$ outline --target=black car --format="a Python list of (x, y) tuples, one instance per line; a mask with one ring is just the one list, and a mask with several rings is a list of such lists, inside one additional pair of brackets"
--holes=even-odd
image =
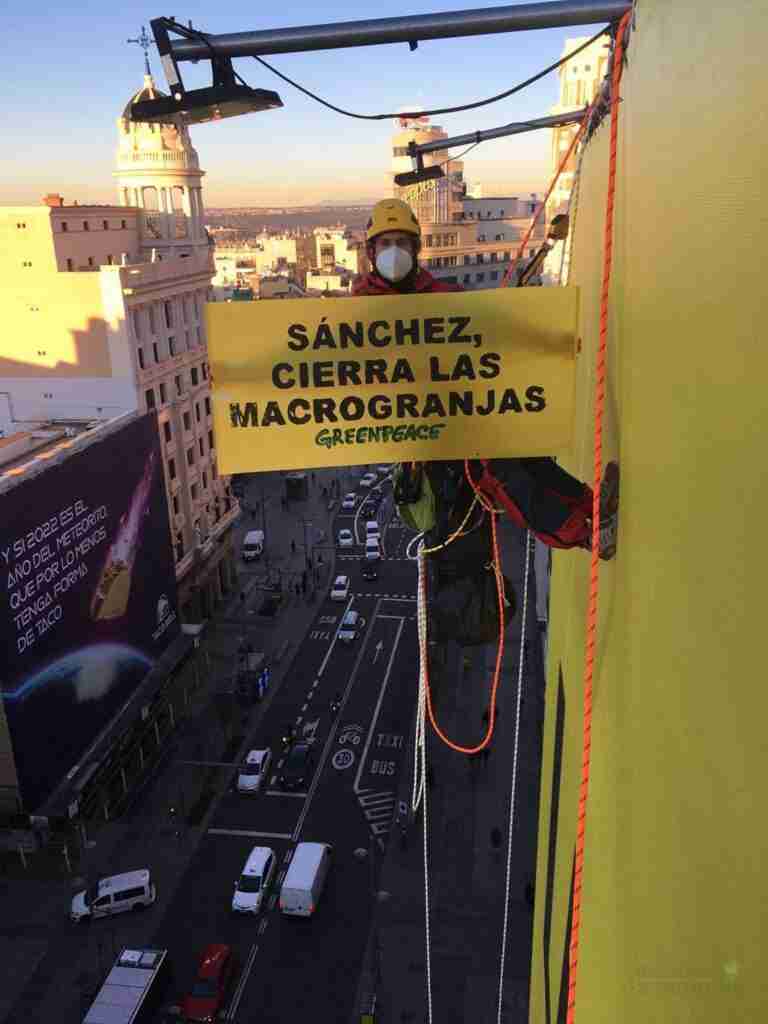
[(289, 790), (296, 789), (306, 784), (310, 780), (314, 764), (314, 756), (312, 748), (309, 743), (301, 741), (294, 744), (285, 761), (279, 780), (282, 787)]
[(376, 561), (367, 561), (363, 561), (362, 570), (362, 576), (365, 581), (375, 581), (378, 577), (378, 565)]

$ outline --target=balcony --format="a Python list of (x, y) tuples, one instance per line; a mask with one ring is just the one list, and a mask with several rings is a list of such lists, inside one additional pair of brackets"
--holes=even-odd
[(169, 283), (177, 283), (179, 278), (198, 275), (213, 276), (215, 270), (210, 249), (206, 248), (191, 253), (188, 257), (174, 257), (155, 262), (149, 262), (117, 268), (120, 273), (124, 294), (133, 295), (144, 289), (156, 288)]

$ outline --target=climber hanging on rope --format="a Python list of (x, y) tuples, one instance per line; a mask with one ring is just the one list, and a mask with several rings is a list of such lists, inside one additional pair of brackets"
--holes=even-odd
[[(467, 461), (439, 461), (400, 464), (395, 474), (395, 500), (401, 512), (409, 506), (430, 506), (425, 519), (411, 523), (425, 532), (426, 547), (436, 547), (461, 527), (461, 536), (435, 554), (439, 590), (474, 576), (491, 561), (490, 533), (482, 503), (469, 512), (478, 489), (488, 505), (504, 511), (512, 520), (550, 547), (591, 549), (593, 497), (590, 486), (574, 478), (551, 458), (537, 457)], [(353, 296), (368, 296), (463, 291), (460, 285), (438, 281), (416, 262), (421, 246), (421, 229), (415, 214), (404, 201), (388, 198), (375, 205), (366, 229), (366, 250), (372, 269), (352, 282)], [(615, 461), (606, 465), (600, 490), (600, 559), (611, 559), (615, 553), (618, 511), (619, 472)], [(459, 600), (454, 610), (457, 627), (461, 628), (462, 606)], [(489, 590), (488, 599), (495, 602), (495, 584)]]

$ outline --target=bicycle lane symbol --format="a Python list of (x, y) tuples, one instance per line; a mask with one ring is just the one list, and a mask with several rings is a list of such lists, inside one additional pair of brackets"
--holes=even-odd
[(340, 771), (351, 767), (354, 763), (356, 758), (354, 751), (347, 746), (347, 744), (352, 747), (358, 746), (361, 742), (363, 730), (361, 726), (353, 725), (344, 727), (339, 736), (339, 743), (344, 746), (336, 751), (332, 758), (332, 764), (335, 769)]

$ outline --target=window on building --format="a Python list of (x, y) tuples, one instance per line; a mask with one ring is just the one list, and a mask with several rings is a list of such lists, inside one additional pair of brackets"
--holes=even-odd
[(195, 401), (195, 408), (196, 422), (200, 424), (201, 418), (200, 403)]
[(464, 265), (472, 263), (472, 259), (471, 255), (465, 254), (463, 257), (463, 261)]
[(504, 261), (509, 261), (511, 258), (511, 252), (509, 251), (504, 251), (503, 255)]
[(500, 211), (500, 216), (503, 217), (505, 216), (505, 211), (506, 210), (502, 209)]
[(173, 327), (173, 309), (171, 301), (165, 301), (163, 304), (164, 308), (165, 321), (167, 329)]
[(68, 230), (68, 224), (66, 221), (62, 221), (61, 224), (61, 231), (63, 232), (67, 232)]
[(531, 257), (535, 255), (536, 250), (534, 249), (529, 249), (528, 253), (529, 257)]
[(216, 481), (217, 477), (217, 471), (215, 463), (211, 463), (211, 468), (212, 480)]
[(190, 492), (192, 500), (196, 501), (198, 497), (198, 489), (197, 484), (193, 483), (190, 488)]
[(177, 475), (176, 470), (175, 459), (171, 457), (168, 461), (168, 474), (170, 480), (175, 480)]
[(208, 482), (207, 475), (205, 471), (203, 471), (202, 474), (202, 481), (203, 489), (206, 490), (208, 489)]
[(155, 363), (159, 363), (160, 361), (159, 347), (157, 342), (153, 342), (152, 344), (154, 359)]
[(67, 258), (66, 262), (68, 271), (73, 271), (73, 261), (71, 258)]
[(191, 347), (190, 340), (190, 331), (185, 329), (185, 351), (189, 351)]
[(94, 264), (94, 260), (92, 256), (89, 256), (88, 259), (88, 265), (92, 267)]
[(125, 219), (121, 220), (121, 229), (126, 229), (127, 225), (127, 223)]
[(195, 314), (196, 319), (199, 319), (199, 302), (197, 293), (193, 293), (193, 299)]
[(194, 448), (190, 447), (186, 452), (186, 458), (188, 466), (193, 466), (195, 461)]
[(431, 248), (433, 245), (433, 235), (425, 235), (423, 242), (425, 248)]
[(182, 395), (182, 377), (178, 375), (174, 377), (176, 387), (177, 395), (180, 396)]
[(188, 297), (184, 294), (181, 299), (182, 317), (184, 323), (188, 322), (189, 307), (188, 304)]
[(178, 515), (180, 508), (178, 497), (177, 495), (172, 495), (172, 506), (174, 515)]
[(202, 346), (202, 329), (199, 325), (196, 330), (197, 338), (197, 343), (198, 347)]
[(207, 362), (203, 362), (201, 366), (202, 374), (204, 380), (208, 380), (208, 366)]
[(214, 446), (214, 438), (213, 431), (208, 431), (208, 441), (209, 449), (213, 450)]
[(175, 557), (177, 562), (180, 562), (184, 556), (184, 550), (183, 537), (181, 532), (176, 533), (175, 550)]
[(85, 231), (89, 231), (89, 222), (84, 220), (83, 225), (83, 230)]
[(211, 405), (210, 398), (206, 397), (204, 400), (206, 415), (210, 417), (211, 411)]
[(476, 273), (475, 278), (477, 282), (479, 282), (484, 281), (485, 277), (485, 274), (481, 272), (482, 273)]
[(494, 281), (498, 280), (498, 271), (494, 271), (490, 272), (490, 279)]
[(155, 395), (154, 390), (151, 388), (145, 391), (145, 397), (147, 409), (155, 409)]
[(113, 265), (113, 258), (112, 254), (108, 254), (107, 257), (107, 264), (109, 265)]
[(471, 274), (464, 274), (463, 277), (463, 282), (465, 283), (469, 283), (471, 279)]
[(490, 262), (494, 263), (497, 262), (498, 256), (497, 252), (492, 252), (490, 255)]
[(503, 240), (503, 234), (496, 234), (495, 237), (495, 241), (499, 241)]
[(168, 339), (169, 354), (172, 357), (176, 355), (176, 344), (174, 336), (170, 336)]
[(191, 367), (191, 380), (192, 386), (197, 386), (198, 382), (198, 372), (197, 367)]
[(137, 353), (139, 366), (142, 370), (145, 369), (144, 353), (142, 347), (137, 347)]
[(183, 414), (183, 422), (184, 430), (188, 432), (191, 428), (191, 420), (190, 413), (186, 410)]
[(479, 235), (478, 236), (478, 241), (481, 242), (485, 242), (486, 238), (485, 234), (481, 234)]
[(132, 310), (131, 317), (134, 335), (136, 339), (140, 339), (142, 336), (141, 316), (139, 310)]
[(165, 383), (161, 382), (159, 386), (161, 404), (166, 404), (168, 399), (167, 398), (167, 388)]
[(109, 223), (107, 220), (103, 220), (102, 225), (103, 223), (103, 230), (109, 230)]
[(204, 455), (204, 441), (202, 437), (198, 438), (198, 444), (199, 452), (201, 459)]
[(164, 435), (165, 440), (168, 444), (172, 439), (172, 429), (169, 421), (165, 421), (163, 425)]
[(150, 305), (148, 308), (149, 321), (150, 333), (155, 334), (156, 332), (156, 319), (154, 306)]

